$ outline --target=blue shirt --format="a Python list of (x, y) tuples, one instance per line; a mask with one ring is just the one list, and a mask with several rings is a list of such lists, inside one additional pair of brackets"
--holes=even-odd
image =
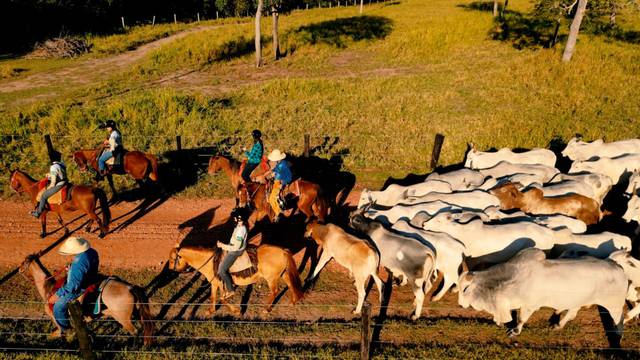
[(259, 164), (261, 161), (263, 154), (263, 148), (261, 143), (260, 142), (256, 142), (249, 151), (245, 152), (245, 154), (248, 158), (248, 163), (251, 164)]
[(283, 186), (288, 184), (291, 183), (292, 179), (292, 174), (288, 164), (286, 161), (283, 160), (278, 162), (273, 171), (274, 173), (274, 178), (275, 180), (279, 180), (282, 182)]
[(67, 280), (64, 286), (57, 290), (56, 294), (59, 298), (71, 301), (80, 296), (87, 287), (96, 282), (98, 278), (99, 258), (98, 254), (92, 247), (86, 251), (75, 256), (73, 260), (67, 276)]

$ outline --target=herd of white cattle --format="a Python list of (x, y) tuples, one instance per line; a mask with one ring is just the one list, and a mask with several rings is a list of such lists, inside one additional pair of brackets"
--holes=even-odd
[[(629, 237), (611, 232), (585, 234), (588, 224), (566, 213), (552, 213), (525, 211), (505, 212), (504, 202), (491, 190), (511, 182), (524, 194), (533, 189), (541, 189), (545, 201), (553, 197), (559, 202), (572, 196), (595, 201), (599, 212), (605, 197), (614, 185), (629, 182), (626, 194), (628, 209), (623, 217), (627, 222), (640, 220), (640, 199), (636, 191), (640, 178), (640, 140), (636, 139), (609, 143), (598, 140), (588, 143), (574, 137), (561, 153), (573, 162), (567, 175), (555, 168), (556, 156), (551, 150), (538, 149), (517, 153), (506, 148), (492, 153), (478, 151), (472, 146), (467, 155), (464, 169), (439, 174), (431, 173), (424, 182), (409, 186), (391, 185), (383, 191), (363, 191), (356, 211), (351, 217), (351, 226), (367, 233), (380, 251), (380, 264), (413, 287), (415, 311), (412, 318), (416, 320), (420, 316), (425, 294), (434, 286), (435, 275), (442, 275), (443, 287), (433, 296), (433, 301), (439, 301), (448, 290), (458, 293), (458, 301), (461, 306), (488, 312), (499, 326), (512, 321), (512, 311), (519, 310), (516, 328), (508, 330), (510, 335), (517, 335), (533, 312), (543, 307), (552, 308), (561, 318), (556, 328), (561, 329), (582, 307), (598, 305), (608, 310), (614, 323), (628, 322), (640, 313), (640, 261), (630, 255), (632, 243)], [(623, 318), (624, 307), (626, 300), (634, 304)]]

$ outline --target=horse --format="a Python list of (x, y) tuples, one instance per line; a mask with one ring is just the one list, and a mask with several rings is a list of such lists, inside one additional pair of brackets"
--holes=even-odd
[[(329, 212), (329, 205), (323, 194), (319, 185), (302, 179), (298, 179), (291, 183), (283, 190), (282, 194), (285, 198), (291, 194), (297, 199), (296, 204), (296, 211), (303, 212), (309, 221), (314, 215), (321, 223), (325, 223)], [(263, 183), (242, 183), (238, 186), (236, 194), (238, 201), (238, 206), (242, 208), (250, 205), (256, 210), (249, 221), (250, 226), (266, 217), (270, 220), (274, 214), (268, 200), (267, 185)]]
[[(115, 174), (121, 175), (128, 174), (137, 182), (139, 186), (142, 186), (144, 180), (147, 178), (157, 183), (159, 179), (158, 172), (158, 164), (157, 159), (154, 155), (137, 151), (128, 151), (123, 157), (123, 162), (122, 166), (123, 172), (115, 172)], [(102, 149), (96, 149), (94, 150), (80, 150), (73, 153), (73, 159), (83, 173), (90, 168), (97, 174), (99, 170), (98, 163), (98, 158)], [(114, 197), (117, 197), (117, 192), (113, 183), (112, 173), (110, 171), (106, 176)]]
[[(40, 216), (42, 228), (40, 236), (43, 239), (46, 235), (46, 215), (48, 211), (52, 211), (58, 214), (58, 221), (64, 228), (66, 233), (70, 232), (64, 223), (61, 215), (65, 212), (79, 210), (85, 213), (91, 220), (86, 228), (86, 232), (92, 232), (91, 226), (95, 221), (100, 229), (100, 238), (104, 237), (108, 232), (111, 215), (106, 195), (104, 191), (99, 188), (80, 185), (74, 185), (68, 190), (70, 195), (68, 200), (59, 205), (53, 204), (49, 204), (49, 210), (46, 209)], [(12, 189), (19, 193), (27, 192), (30, 195), (32, 203), (36, 204), (36, 200), (39, 190), (39, 182), (20, 170), (16, 170), (12, 172), (10, 179), (10, 185)], [(99, 200), (101, 211), (102, 209), (103, 221), (99, 219), (95, 211)]]
[[(108, 281), (102, 290), (101, 298), (104, 305), (101, 316), (111, 317), (121, 324), (124, 329), (132, 335), (137, 335), (138, 331), (132, 323), (132, 315), (137, 308), (138, 319), (142, 324), (144, 344), (151, 345), (154, 329), (153, 318), (149, 310), (147, 297), (140, 288), (119, 279), (113, 279)], [(56, 322), (52, 311), (47, 301), (54, 291), (57, 276), (52, 276), (40, 261), (38, 255), (30, 255), (20, 264), (19, 273), (32, 282), (35, 286), (39, 295), (44, 302), (44, 310), (58, 328), (51, 336), (60, 337), (63, 332)]]
[(333, 224), (323, 225), (314, 220), (308, 224), (306, 228), (305, 237), (313, 239), (322, 249), (322, 254), (313, 274), (306, 279), (306, 282), (312, 281), (329, 261), (333, 258), (341, 265), (346, 268), (353, 277), (358, 296), (356, 308), (353, 312), (354, 315), (360, 314), (366, 295), (365, 287), (370, 276), (372, 277), (378, 289), (380, 302), (382, 302), (383, 287), (381, 279), (378, 276), (378, 270), (380, 261), (378, 249), (367, 241), (349, 234), (339, 227)]
[[(210, 158), (208, 166), (208, 174), (212, 175), (221, 170), (229, 177), (233, 189), (236, 190), (242, 182), (241, 169), (243, 163), (232, 158), (221, 155), (217, 155)], [(263, 174), (269, 170), (268, 165), (262, 161), (259, 166), (252, 171), (252, 177), (257, 177)]]
[[(278, 292), (278, 280), (281, 276), (291, 291), (291, 303), (295, 305), (303, 296), (303, 291), (297, 267), (292, 255), (288, 250), (272, 245), (263, 244), (256, 248), (257, 264), (257, 271), (246, 270), (231, 274), (234, 284), (244, 286), (256, 283), (260, 279), (265, 279), (271, 292), (266, 310), (268, 312), (272, 311), (273, 304)], [(204, 275), (211, 285), (211, 299), (212, 307), (207, 311), (207, 315), (211, 316), (215, 313), (218, 292), (224, 289), (222, 281), (216, 274), (219, 265), (223, 257), (223, 251), (219, 248), (207, 248), (192, 246), (181, 246), (176, 243), (176, 247), (171, 250), (167, 267), (171, 271), (184, 272), (188, 267), (192, 267)], [(228, 305), (236, 314), (240, 314), (240, 307)]]

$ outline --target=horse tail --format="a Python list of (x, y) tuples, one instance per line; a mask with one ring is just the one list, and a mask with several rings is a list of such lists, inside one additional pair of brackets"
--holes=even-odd
[(101, 210), (103, 215), (103, 224), (104, 228), (108, 230), (108, 227), (110, 223), (111, 217), (110, 209), (108, 204), (108, 200), (105, 191), (100, 188), (95, 188), (94, 191), (95, 196), (96, 196), (100, 203)]
[(149, 301), (146, 295), (142, 289), (136, 286), (131, 287), (131, 292), (134, 296), (139, 313), (140, 319), (142, 323), (143, 331), (143, 342), (146, 347), (152, 344), (154, 328), (153, 318), (150, 311), (149, 306)]
[(159, 178), (158, 173), (158, 164), (157, 159), (154, 155), (145, 153), (144, 155), (151, 164), (152, 169), (150, 173), (149, 174), (149, 178), (153, 181), (157, 182)]
[(291, 291), (293, 292), (292, 303), (296, 304), (295, 303), (303, 298), (304, 294), (302, 289), (302, 285), (297, 267), (292, 255), (288, 250), (284, 250), (287, 261), (286, 271), (287, 281)]

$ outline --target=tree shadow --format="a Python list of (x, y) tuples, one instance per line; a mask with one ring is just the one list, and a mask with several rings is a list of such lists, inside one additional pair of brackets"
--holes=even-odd
[(393, 29), (393, 24), (392, 20), (385, 17), (377, 16), (370, 16), (366, 15), (325, 21), (300, 27), (289, 32), (287, 35), (292, 37), (304, 44), (325, 44), (341, 48), (346, 48), (348, 40), (355, 41), (383, 39), (390, 34)]

